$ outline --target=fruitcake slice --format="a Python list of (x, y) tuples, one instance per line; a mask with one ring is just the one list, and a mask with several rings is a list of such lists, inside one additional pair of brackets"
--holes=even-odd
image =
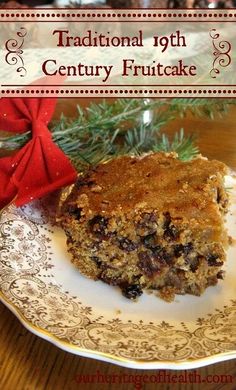
[(224, 275), (222, 268), (226, 258), (227, 236), (224, 226), (224, 215), (227, 211), (228, 199), (224, 186), (224, 178), (228, 168), (221, 162), (215, 160), (210, 161), (200, 156), (188, 162), (179, 161), (176, 154), (153, 153), (139, 157), (124, 156), (116, 158), (91, 170), (85, 175), (79, 178), (71, 193), (62, 207), (60, 218), (60, 222), (67, 235), (68, 250), (72, 256), (72, 260), (82, 274), (95, 280), (101, 280), (111, 285), (119, 286), (126, 297), (133, 299), (141, 295), (144, 289), (157, 290), (159, 295), (166, 300), (172, 300), (175, 294), (188, 294), (200, 295), (208, 286), (216, 284)]

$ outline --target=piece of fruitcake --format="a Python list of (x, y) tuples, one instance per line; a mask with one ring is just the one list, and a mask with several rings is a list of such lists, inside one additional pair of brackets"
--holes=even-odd
[(144, 289), (156, 290), (163, 299), (172, 300), (175, 294), (188, 294), (200, 295), (208, 286), (216, 284), (218, 279), (222, 279), (224, 274), (222, 267), (225, 261), (228, 238), (224, 225), (224, 215), (227, 210), (228, 198), (224, 186), (224, 178), (228, 168), (221, 162), (215, 160), (210, 161), (200, 156), (188, 162), (180, 161), (175, 153), (153, 153), (139, 157), (123, 156), (99, 165), (78, 179), (71, 193), (63, 205), (59, 219), (67, 235), (68, 250), (72, 256), (72, 261), (84, 275), (95, 280), (101, 280), (111, 285), (119, 286), (127, 298), (134, 299), (143, 293)]

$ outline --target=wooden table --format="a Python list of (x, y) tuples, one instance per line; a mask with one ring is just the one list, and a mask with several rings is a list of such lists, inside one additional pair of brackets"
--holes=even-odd
[[(49, 390), (98, 389), (135, 389), (141, 388), (131, 383), (115, 384), (79, 383), (81, 374), (94, 374), (98, 372), (103, 375), (119, 375), (125, 379), (125, 375), (147, 375), (157, 374), (157, 370), (136, 370), (119, 367), (114, 365), (73, 355), (63, 351), (28, 332), (4, 305), (0, 304), (0, 389), (7, 390), (41, 390), (45, 389)], [(173, 121), (168, 127), (168, 132), (172, 133), (182, 127), (186, 128), (186, 133), (196, 133), (199, 146), (202, 153), (210, 158), (217, 158), (225, 162), (232, 168), (236, 169), (236, 108), (233, 108), (226, 117), (212, 121), (204, 119), (197, 119), (189, 116), (185, 119)], [(176, 384), (173, 389), (192, 389), (217, 390), (224, 389), (231, 390), (236, 389), (236, 360), (232, 360), (197, 369), (196, 372), (203, 378), (210, 374), (209, 380), (213, 379), (212, 375), (232, 375), (233, 383), (197, 384)], [(57, 109), (57, 115), (63, 110), (67, 114), (75, 114), (75, 102), (69, 99), (65, 101), (60, 100)], [(173, 387), (169, 384), (146, 384), (141, 389), (169, 389)], [(166, 370), (166, 374), (179, 374), (182, 372)]]

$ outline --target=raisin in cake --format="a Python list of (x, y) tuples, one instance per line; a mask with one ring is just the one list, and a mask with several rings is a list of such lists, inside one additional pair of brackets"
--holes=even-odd
[(224, 185), (224, 176), (228, 170), (224, 164), (216, 160), (210, 161), (201, 156), (189, 162), (183, 162), (178, 159), (176, 154), (154, 153), (139, 157), (123, 156), (99, 165), (78, 180), (61, 211), (60, 222), (66, 233), (68, 249), (72, 256), (72, 260), (82, 274), (95, 280), (101, 280), (111, 285), (119, 286), (126, 297), (133, 299), (140, 295), (144, 289), (157, 290), (159, 295), (166, 300), (172, 300), (175, 294), (188, 294), (200, 295), (208, 286), (216, 284), (218, 279), (222, 279), (224, 273), (222, 269), (226, 256), (225, 251), (228, 241), (224, 223), (224, 215), (227, 209), (228, 200)]

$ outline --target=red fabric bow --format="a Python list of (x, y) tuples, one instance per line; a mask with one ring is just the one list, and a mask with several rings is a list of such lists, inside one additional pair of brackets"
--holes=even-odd
[(66, 156), (56, 145), (52, 140), (51, 134), (47, 126), (53, 114), (56, 102), (55, 98), (4, 98), (0, 100), (0, 130), (12, 132), (21, 133), (32, 129), (32, 139), (21, 149), (12, 156), (0, 158), (0, 209), (15, 199), (15, 205), (20, 206), (44, 195), (63, 186), (73, 183), (77, 175), (75, 170)]

